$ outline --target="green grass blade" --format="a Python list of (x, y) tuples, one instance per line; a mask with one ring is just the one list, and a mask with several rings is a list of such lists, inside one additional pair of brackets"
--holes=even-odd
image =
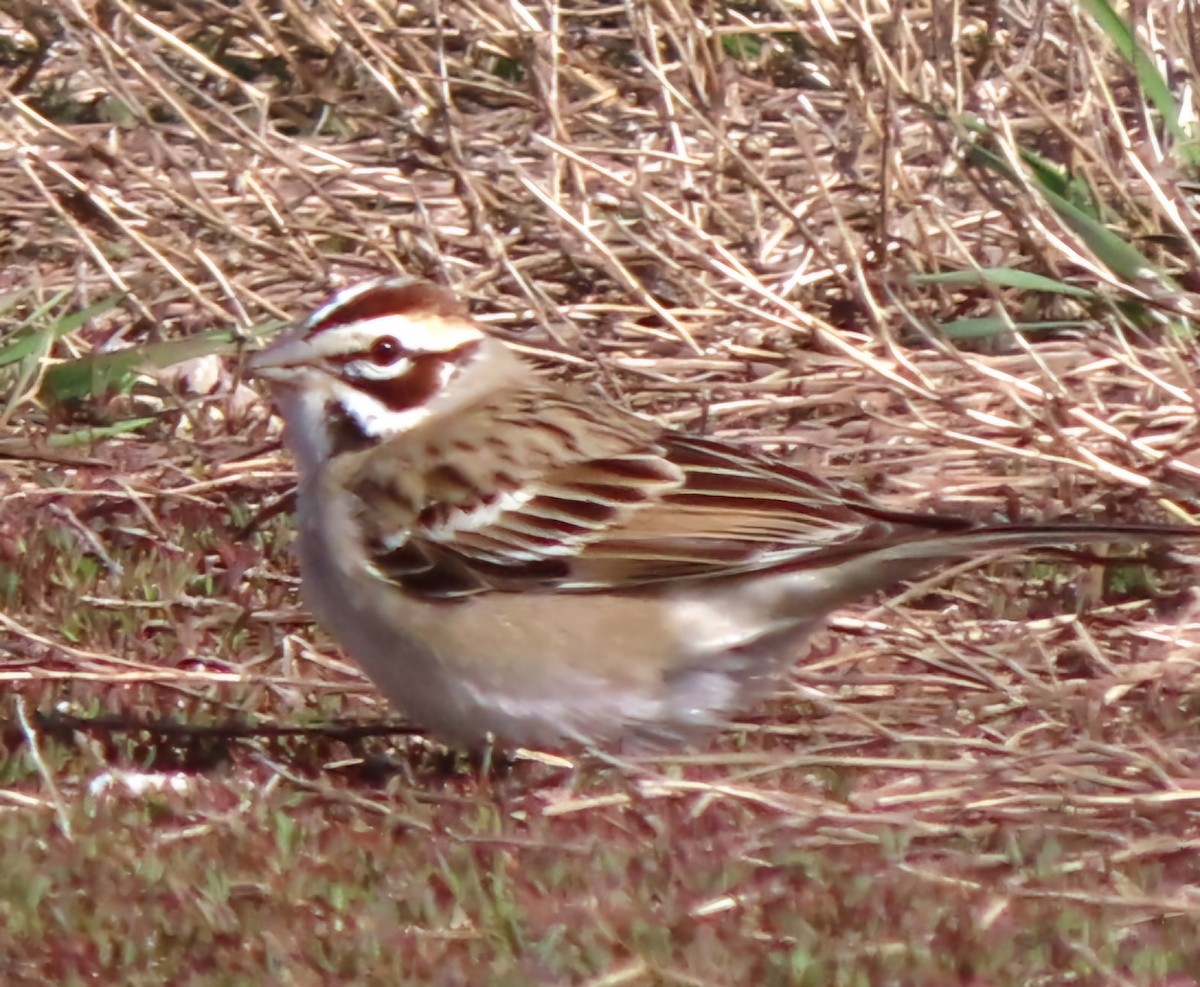
[[(125, 294), (116, 294), (105, 298), (57, 320), (47, 329), (39, 329), (22, 332), (0, 352), (0, 368), (45, 352), (49, 342), (63, 337), (76, 331), (89, 321), (115, 308), (124, 298)], [(66, 297), (68, 292), (64, 290), (45, 303), (25, 321), (26, 326), (36, 325)]]
[[(1030, 175), (1030, 181), (1069, 228), (1077, 233), (1097, 258), (1114, 274), (1127, 281), (1136, 282), (1148, 276), (1157, 277), (1166, 287), (1175, 288), (1171, 280), (1140, 252), (1092, 215), (1057, 191), (1058, 181), (1045, 183), (1040, 179), (1041, 169), (1033, 169)], [(1016, 183), (1020, 181), (1004, 158), (984, 147), (975, 145), (968, 151), (968, 160), (987, 168)]]
[[(55, 336), (53, 328), (44, 326), (44, 322), (54, 310), (68, 295), (69, 291), (64, 289), (45, 302), (29, 315), (13, 333), (11, 340), (0, 349), (0, 367), (8, 366), (34, 356), (39, 357), (48, 351), (49, 344)], [(5, 302), (13, 300), (13, 296), (7, 296)]]
[(1068, 329), (1072, 330), (1093, 331), (1097, 329), (1097, 323), (1083, 320), (1059, 320), (1019, 323), (997, 316), (963, 318), (945, 323), (936, 323), (936, 328), (949, 339), (960, 340), (982, 339), (1016, 332), (1024, 335), (1033, 333)]
[(104, 440), (138, 431), (158, 421), (156, 416), (128, 419), (105, 426), (84, 428), (65, 433), (53, 434), (47, 438), (46, 443), (51, 448), (70, 448), (78, 446), (95, 444)]
[(1178, 142), (1176, 149), (1190, 167), (1200, 167), (1200, 141), (1180, 124), (1180, 110), (1168, 82), (1138, 42), (1134, 31), (1106, 0), (1081, 0), (1081, 4), (1093, 18), (1108, 37), (1116, 49), (1133, 67), (1140, 88), (1161, 116), (1168, 131)]
[(1094, 300), (1098, 295), (1092, 290), (1068, 284), (1041, 274), (1010, 268), (979, 268), (929, 274), (918, 274), (911, 277), (914, 283), (956, 286), (974, 286), (987, 285), (1058, 294), (1083, 299)]
[(1156, 277), (1164, 286), (1173, 287), (1170, 278), (1139, 251), (1120, 236), (1076, 205), (1049, 189), (1040, 188), (1047, 201), (1068, 227), (1078, 234), (1097, 258), (1113, 273), (1124, 280), (1135, 283), (1147, 277)]
[[(51, 367), (44, 375), (40, 395), (48, 403), (75, 401), (108, 393), (128, 391), (141, 372), (153, 369), (161, 369), (201, 356), (232, 353), (244, 336), (232, 330), (214, 330), (182, 339), (153, 343), (121, 350), (89, 355)], [(254, 335), (265, 334), (283, 323), (272, 323), (254, 330)]]

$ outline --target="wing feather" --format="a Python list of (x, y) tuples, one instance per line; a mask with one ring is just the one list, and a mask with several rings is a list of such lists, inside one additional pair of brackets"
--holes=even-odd
[(801, 568), (844, 554), (849, 546), (915, 537), (957, 524), (946, 519), (888, 511), (805, 472), (712, 441), (650, 429), (639, 422), (623, 445), (611, 437), (603, 456), (573, 460), (548, 471), (543, 460), (523, 478), (518, 464), (508, 463), (484, 479), (501, 489), (464, 494), (467, 470), (454, 471), (452, 488), (446, 486), (447, 473), (434, 478), (454, 495), (447, 501), (427, 494), (439, 487), (432, 480), (423, 487), (427, 496), (407, 532), (378, 531), (367, 546), (376, 572), (415, 593), (448, 598), (489, 591), (516, 591), (536, 588), (567, 592), (626, 589), (652, 583), (699, 579), (784, 567)]

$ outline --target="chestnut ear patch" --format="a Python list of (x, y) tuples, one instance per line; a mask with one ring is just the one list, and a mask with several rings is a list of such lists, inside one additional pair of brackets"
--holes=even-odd
[(308, 335), (312, 336), (339, 327), (392, 315), (409, 316), (414, 315), (439, 317), (445, 319), (466, 319), (469, 315), (467, 306), (447, 289), (432, 282), (391, 280), (379, 282), (355, 293), (352, 289), (343, 303), (335, 299), (315, 319), (308, 327)]
[(407, 370), (394, 376), (377, 379), (355, 378), (355, 386), (379, 400), (389, 411), (398, 412), (407, 410), (429, 402), (444, 384), (446, 371), (449, 362), (442, 354), (429, 354), (412, 358)]
[[(349, 383), (380, 401), (390, 411), (399, 412), (408, 410), (430, 402), (448, 383), (456, 371), (476, 354), (479, 343), (467, 343), (445, 353), (407, 355), (408, 361), (404, 368), (390, 376), (371, 377), (350, 373), (359, 361), (355, 358), (343, 358), (344, 373)], [(371, 360), (373, 365), (378, 366), (378, 362)]]

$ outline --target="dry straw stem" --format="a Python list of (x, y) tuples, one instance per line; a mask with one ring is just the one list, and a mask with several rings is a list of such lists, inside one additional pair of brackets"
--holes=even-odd
[[(447, 283), (554, 374), (587, 378), (613, 398), (682, 426), (751, 443), (910, 509), (952, 509), (983, 517), (1191, 518), (1195, 516), (1197, 212), (1192, 168), (1197, 26), (1191, 5), (1154, 0), (1133, 7), (1135, 43), (1178, 103), (1172, 124), (1093, 3), (883, 5), (832, 0), (748, 3), (249, 3), (50, 0), (0, 12), (0, 370), (10, 385), (0, 443), (0, 682), (31, 709), (290, 724), (388, 715), (372, 692), (298, 609), (286, 511), (241, 539), (235, 534), (292, 481), (267, 404), (238, 378), (235, 340), (303, 312), (332, 288), (378, 272), (405, 272)], [(299, 819), (371, 819), (336, 846), (404, 856), (412, 880), (452, 882), (455, 909), (403, 919), (417, 934), (397, 954), (406, 982), (451, 982), (479, 956), (463, 943), (494, 935), (481, 887), (442, 867), (474, 839), (503, 841), (514, 867), (500, 868), (527, 938), (540, 944), (561, 919), (578, 965), (539, 969), (518, 982), (717, 982), (766, 982), (773, 954), (803, 948), (829, 971), (860, 960), (870, 983), (917, 973), (1028, 971), (1049, 954), (1096, 977), (1126, 977), (1150, 938), (1181, 963), (1194, 957), (1170, 915), (1196, 922), (1194, 834), (1200, 821), (1195, 700), (1200, 622), (1183, 578), (1058, 560), (964, 567), (842, 614), (777, 700), (704, 754), (588, 769), (568, 782), (550, 761), (519, 762), (512, 779), (457, 778), (454, 798), (354, 791), (375, 776), (314, 786), (299, 809), (284, 800), (304, 771), (364, 754), (333, 741), (239, 755), (159, 820), (204, 848), (223, 839), (216, 806), (243, 820), (259, 864)], [(107, 834), (81, 806), (87, 776), (114, 766), (212, 763), (166, 743), (27, 736), (13, 701), (5, 700), (3, 819), (56, 822), (82, 848)], [(368, 968), (362, 908), (337, 945), (280, 905), (281, 962), (301, 963), (318, 940), (349, 970)], [(634, 906), (594, 890), (586, 908), (542, 874), (536, 845), (587, 858), (599, 885), (619, 872)], [(713, 934), (628, 956), (649, 905), (658, 925), (703, 921)], [(36, 939), (0, 936), (0, 952), (62, 975)], [(1002, 961), (978, 945), (1045, 925), (1045, 939)], [(419, 847), (377, 823), (388, 802), (425, 834)], [(430, 754), (398, 747), (416, 792), (430, 788)], [(96, 356), (126, 353), (105, 392), (90, 394)], [(141, 943), (149, 937), (106, 915), (94, 937)], [(864, 870), (885, 890), (850, 902), (837, 896)], [(389, 871), (371, 902), (405, 902), (405, 884)], [(326, 844), (307, 848), (336, 879), (344, 859)], [(246, 916), (229, 902), (210, 913), (211, 928)], [(650, 852), (665, 861), (655, 880), (630, 862)], [(104, 818), (140, 821), (132, 795)], [(490, 983), (520, 966), (499, 948)], [(704, 884), (687, 883), (700, 861), (720, 859)], [(872, 952), (847, 929), (892, 945)], [(307, 901), (303, 884), (272, 900)]]

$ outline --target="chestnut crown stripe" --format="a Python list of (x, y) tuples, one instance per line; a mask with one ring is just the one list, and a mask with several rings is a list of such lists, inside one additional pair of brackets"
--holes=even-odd
[[(414, 352), (406, 345), (401, 332), (397, 335), (381, 334), (363, 351), (332, 354), (325, 359), (337, 375), (360, 392), (370, 395), (391, 411), (402, 412), (427, 404), (447, 385), (456, 367), (470, 360), (478, 348), (478, 342), (468, 342), (444, 352), (428, 353)], [(469, 320), (469, 311), (466, 305), (448, 290), (429, 282), (391, 282), (374, 283), (345, 292), (311, 317), (306, 334), (310, 340), (362, 323), (389, 318), (425, 321), (436, 319), (451, 321)], [(367, 373), (364, 364), (383, 372)], [(396, 368), (392, 374), (386, 373), (388, 367)]]
[(415, 316), (426, 320), (430, 316), (446, 319), (465, 319), (469, 317), (468, 307), (446, 289), (428, 282), (415, 282), (404, 284), (385, 282), (369, 285), (365, 290), (350, 294), (342, 300), (336, 299), (324, 309), (316, 312), (307, 328), (308, 338), (345, 326), (388, 316)]

